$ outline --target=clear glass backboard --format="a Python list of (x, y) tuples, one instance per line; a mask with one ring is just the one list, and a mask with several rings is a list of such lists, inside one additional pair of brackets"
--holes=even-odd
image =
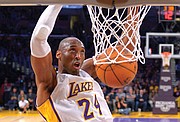
[(145, 53), (145, 57), (148, 58), (161, 58), (161, 53), (166, 51), (167, 50), (172, 54), (171, 58), (180, 59), (180, 33), (146, 33), (146, 40)]

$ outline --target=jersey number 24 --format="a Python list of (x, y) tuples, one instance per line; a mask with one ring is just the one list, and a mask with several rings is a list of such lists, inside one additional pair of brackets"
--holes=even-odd
[(95, 107), (98, 111), (100, 116), (101, 114), (102, 116), (101, 108), (100, 110), (100, 105), (97, 99), (96, 95), (95, 94), (94, 104), (89, 101), (88, 99), (84, 98), (77, 101), (78, 104), (81, 108), (81, 106), (84, 107), (84, 111), (83, 115), (85, 120), (91, 119), (94, 118), (94, 114), (93, 111), (89, 111), (90, 106), (91, 107)]

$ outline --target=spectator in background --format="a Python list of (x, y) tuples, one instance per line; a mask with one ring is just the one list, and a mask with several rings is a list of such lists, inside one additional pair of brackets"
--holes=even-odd
[(20, 77), (19, 75), (15, 84), (17, 88), (22, 89), (26, 94), (27, 90), (26, 87), (27, 87), (25, 79), (25, 75), (20, 75)]
[(26, 94), (28, 92), (27, 87), (25, 80), (23, 80), (22, 88), (21, 88)]
[(19, 110), (22, 111), (24, 112), (22, 113), (26, 113), (26, 112), (29, 107), (29, 103), (28, 100), (26, 100), (24, 96), (21, 96), (20, 100), (18, 104), (19, 106)]
[(21, 91), (20, 89), (20, 94), (18, 96), (18, 101), (20, 101), (22, 96), (23, 97), (25, 97), (23, 98), (27, 100), (27, 96), (22, 89)]
[(139, 95), (139, 91), (141, 91), (137, 88), (135, 89), (134, 90), (136, 96)]
[(125, 97), (125, 94), (122, 88), (118, 88), (120, 89), (117, 89), (117, 91), (116, 95), (121, 99), (123, 97)]
[(8, 102), (10, 98), (10, 93), (12, 86), (12, 84), (8, 82), (8, 78), (6, 77), (4, 80), (4, 82), (1, 87), (1, 93), (3, 97), (4, 106), (6, 103), (8, 103)]
[(180, 89), (177, 85), (174, 89), (174, 91), (173, 96), (177, 98), (178, 97), (180, 96)]
[(105, 87), (104, 85), (102, 89), (104, 96), (107, 96), (108, 94), (108, 92), (106, 86)]
[(145, 93), (143, 89), (140, 89), (139, 93), (136, 97), (135, 100), (136, 98), (135, 107), (135, 111), (138, 111), (138, 107), (139, 108), (144, 111), (146, 111), (147, 107), (148, 100), (147, 96), (148, 97), (146, 93)]
[(151, 90), (149, 94), (149, 98), (148, 102), (149, 102), (151, 109), (150, 107), (151, 111), (153, 107), (155, 102), (155, 97), (157, 93), (156, 93), (154, 89), (152, 90)]
[(32, 80), (32, 87), (33, 93), (36, 93), (37, 91), (37, 87), (34, 80), (33, 82)]
[(180, 107), (180, 87), (178, 86), (177, 85), (174, 89), (174, 97), (176, 98), (177, 106), (179, 109)]
[(109, 99), (111, 98), (107, 95), (106, 97), (105, 95), (105, 99), (112, 114), (113, 110), (114, 112), (113, 101)]
[(156, 81), (152, 80), (151, 79), (150, 84), (151, 84), (149, 88), (149, 91), (154, 90), (155, 90), (156, 94), (158, 91), (158, 85), (156, 85)]
[(32, 83), (30, 79), (28, 79), (27, 82), (27, 89), (32, 89)]
[(17, 88), (14, 87), (11, 93), (10, 94), (10, 100), (8, 101), (8, 105), (7, 103), (9, 109), (12, 110), (16, 110), (18, 106), (18, 97)]
[(133, 87), (129, 87), (129, 89), (127, 93), (126, 94), (126, 100), (128, 108), (131, 108), (131, 111), (134, 111), (135, 104), (135, 100), (136, 96), (132, 88)]
[(19, 75), (15, 83), (15, 85), (17, 88), (21, 88), (21, 85), (23, 81)]
[(127, 104), (125, 100), (125, 98), (123, 95), (120, 100), (118, 96), (116, 96), (115, 101), (115, 105), (117, 109), (117, 111), (121, 114), (129, 115), (131, 110), (132, 109), (128, 108)]
[(35, 99), (36, 95), (32, 92), (32, 89), (30, 89), (28, 90), (27, 99), (29, 103), (29, 109), (31, 110), (35, 110)]
[(143, 87), (140, 85), (140, 81), (138, 80), (136, 80), (133, 85), (133, 89), (135, 90), (140, 89)]
[(113, 101), (114, 100), (116, 95), (115, 90), (116, 89), (111, 89), (111, 92), (107, 95), (109, 96), (111, 101)]

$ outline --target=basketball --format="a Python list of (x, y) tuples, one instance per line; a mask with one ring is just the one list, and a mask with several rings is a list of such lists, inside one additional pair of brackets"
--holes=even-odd
[[(138, 65), (136, 60), (131, 62), (116, 63), (106, 64), (96, 64), (95, 67), (96, 73), (98, 77), (101, 81), (102, 82), (108, 86), (114, 88), (121, 88), (131, 83), (131, 82), (134, 78), (137, 72)], [(111, 59), (115, 58), (118, 54), (114, 49), (110, 48), (109, 47), (106, 51), (106, 53), (108, 56), (110, 52), (111, 53), (110, 57)], [(127, 51), (123, 51), (122, 54), (127, 57), (132, 57), (132, 54)], [(119, 57), (117, 58), (116, 61), (125, 60), (125, 58), (121, 56), (117, 56)], [(105, 57), (105, 53), (104, 55), (103, 53), (97, 57), (97, 59), (101, 59)], [(118, 48), (117, 46), (118, 51), (119, 51), (123, 48), (119, 46)]]

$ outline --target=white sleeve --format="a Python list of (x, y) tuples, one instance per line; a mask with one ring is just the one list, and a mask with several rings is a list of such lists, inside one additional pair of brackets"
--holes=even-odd
[(62, 5), (49, 5), (44, 11), (41, 15), (36, 25), (31, 37), (30, 45), (31, 51), (31, 55), (35, 56), (36, 57), (40, 57), (38, 58), (45, 57), (51, 50), (51, 49), (47, 41), (48, 36), (49, 36), (52, 31), (55, 24), (56, 19), (62, 7)]
[(26, 104), (29, 104), (28, 100), (25, 100)]
[(22, 107), (22, 103), (23, 102), (19, 101), (19, 107)]

